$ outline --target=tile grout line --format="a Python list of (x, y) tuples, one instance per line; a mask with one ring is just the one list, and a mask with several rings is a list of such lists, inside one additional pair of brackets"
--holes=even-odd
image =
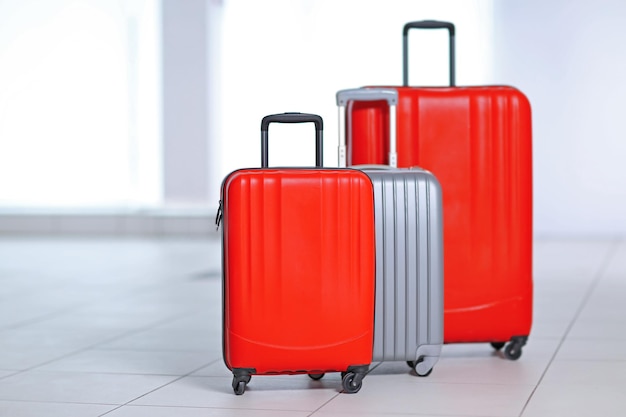
[(622, 238), (616, 238), (612, 240), (612, 244), (599, 268), (596, 272), (588, 289), (584, 297), (576, 311), (571, 321), (567, 327), (547, 365), (525, 403), (518, 417), (522, 417), (537, 389), (543, 380), (548, 370), (551, 366), (574, 325), (591, 297), (599, 282), (602, 278), (607, 269), (610, 262), (616, 254), (619, 247), (622, 242)]
[[(311, 412), (307, 417), (309, 417), (313, 416), (324, 407), (327, 405), (336, 398), (338, 398), (338, 396), (343, 395), (341, 391), (335, 395), (321, 405), (316, 409)], [(375, 369), (379, 366), (380, 366), (382, 362), (378, 362), (375, 366), (372, 367), (368, 370), (366, 375), (368, 375)]]
[[(36, 324), (40, 324), (48, 320), (73, 312), (79, 312), (82, 308), (90, 306), (90, 302), (85, 301), (85, 302), (69, 307), (59, 309), (43, 315), (34, 317), (18, 322), (3, 326), (0, 326), (0, 331), (6, 331), (17, 330), (25, 326)], [(152, 284), (135, 288), (128, 292), (122, 292), (118, 294), (109, 295), (109, 300), (122, 300), (134, 297), (135, 296), (145, 294), (145, 290), (154, 291), (161, 290), (162, 287), (175, 285), (171, 283), (161, 283), (156, 285)], [(60, 284), (47, 290), (64, 290), (68, 285)], [(182, 314), (203, 311), (194, 309)], [(48, 291), (41, 291), (43, 296)], [(66, 284), (73, 284), (73, 282), (67, 282)], [(178, 319), (181, 317), (177, 317), (173, 319)], [(164, 323), (158, 322), (159, 325)], [(0, 298), (1, 302), (4, 298)]]
[(77, 349), (65, 354), (38, 364), (25, 369), (18, 370), (13, 374), (2, 377), (0, 379), (31, 371), (37, 371), (38, 368), (83, 352), (93, 350), (100, 345), (110, 343), (115, 341), (132, 335), (138, 333), (149, 330), (151, 328), (172, 321), (182, 318), (189, 313), (182, 313), (180, 317), (169, 318), (160, 320), (148, 326), (142, 326), (134, 329), (130, 329), (123, 333), (84, 347)]
[(172, 384), (182, 379), (190, 376), (194, 373), (206, 367), (211, 365), (216, 362), (222, 359), (217, 359), (210, 362), (183, 375), (181, 375), (166, 383), (162, 385), (140, 395), (130, 400), (123, 404), (121, 404), (113, 409), (99, 415), (98, 417), (102, 417), (115, 411), (130, 404), (135, 401), (148, 395), (156, 391)]
[(313, 416), (324, 407), (340, 395), (342, 395), (342, 393), (340, 392), (338, 392), (321, 405), (311, 412), (309, 413), (307, 417), (309, 417)]
[[(135, 401), (145, 396), (174, 383), (186, 377), (190, 377), (194, 373), (206, 367), (211, 365), (216, 362), (222, 359), (217, 359), (213, 361), (187, 373), (187, 374), (179, 376), (179, 377), (161, 386), (157, 387), (150, 391), (140, 395), (133, 399), (123, 404), (118, 405), (117, 407), (102, 414), (97, 417), (102, 417), (115, 411), (130, 404)], [(337, 392), (334, 396), (314, 410), (309, 414), (309, 417), (312, 416), (323, 407), (343, 393)], [(380, 362), (378, 364), (369, 370), (368, 369), (368, 374), (374, 369), (380, 365)], [(156, 406), (159, 407), (174, 407), (172, 406)], [(198, 407), (201, 408), (215, 408), (213, 407)]]

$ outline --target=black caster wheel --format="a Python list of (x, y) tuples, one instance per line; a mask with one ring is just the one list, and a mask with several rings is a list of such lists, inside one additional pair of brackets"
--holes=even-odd
[(348, 372), (346, 373), (342, 373), (342, 384), (343, 388), (346, 393), (357, 393), (361, 389), (362, 385), (362, 380), (356, 378), (356, 374), (352, 372)]
[(308, 376), (312, 379), (317, 381), (318, 380), (322, 379), (324, 377), (325, 373), (314, 373), (312, 374), (308, 374)]
[(232, 387), (236, 395), (242, 395), (245, 391), (247, 384), (251, 379), (251, 375), (247, 374), (237, 374), (233, 377), (232, 386)]
[(234, 380), (233, 383), (233, 389), (236, 395), (240, 395), (244, 394), (247, 383), (245, 381), (239, 380)]
[(492, 342), (490, 343), (493, 348), (498, 351), (502, 349), (505, 345), (505, 343), (503, 342)]
[(416, 361), (407, 361), (407, 365), (413, 369), (414, 369), (417, 375), (421, 377), (425, 377), (429, 376), (432, 372), (433, 368), (431, 368), (425, 373), (420, 373), (417, 369), (417, 365), (425, 360), (421, 357)]
[(516, 360), (520, 358), (522, 354), (522, 345), (518, 343), (514, 342), (510, 342), (505, 348), (504, 350), (504, 354), (505, 358), (512, 360)]

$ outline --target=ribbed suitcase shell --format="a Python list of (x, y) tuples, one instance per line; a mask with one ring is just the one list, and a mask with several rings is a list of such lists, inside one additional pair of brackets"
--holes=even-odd
[(439, 359), (443, 340), (443, 255), (441, 189), (437, 179), (430, 173), (418, 168), (381, 170), (364, 168), (374, 185), (376, 229), (376, 294), (373, 361), (419, 361), (416, 370), (419, 375), (427, 374)]
[[(399, 93), (397, 111), (397, 155), (398, 167), (420, 166), (434, 174), (440, 182), (443, 192), (445, 271), (444, 296), (444, 342), (505, 342), (514, 337), (529, 335), (532, 321), (532, 183), (531, 110), (527, 98), (516, 88), (504, 86), (481, 87), (375, 87), (396, 89)], [(387, 164), (389, 108), (384, 101), (373, 102), (354, 102), (351, 108), (351, 124), (347, 127), (352, 135), (351, 164)]]
[(252, 369), (254, 374), (281, 374), (344, 371), (351, 365), (369, 365), (372, 359), (375, 271), (374, 214), (372, 183), (364, 172), (348, 169), (266, 169), (240, 169), (226, 177), (222, 186), (223, 221), (224, 337), (224, 360), (229, 369)]

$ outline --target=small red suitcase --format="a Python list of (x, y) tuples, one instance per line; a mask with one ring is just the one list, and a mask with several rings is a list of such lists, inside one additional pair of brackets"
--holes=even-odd
[[(296, 113), (265, 116), (262, 122), (262, 168), (239, 169), (229, 174), (223, 181), (217, 223), (222, 225), (224, 303), (223, 342), (225, 364), (233, 371), (233, 388), (236, 394), (242, 395), (252, 375), (289, 374), (307, 373), (315, 380), (327, 372), (343, 372), (343, 392), (357, 392), (372, 360), (373, 342), (375, 275), (375, 235), (373, 187), (367, 175), (358, 170), (322, 168), (322, 117), (315, 115)], [(270, 122), (292, 123), (313, 121), (316, 126), (317, 152), (317, 168), (268, 168), (267, 148), (268, 130)]]
[[(504, 353), (507, 358), (518, 359), (530, 332), (532, 319), (532, 182), (531, 111), (528, 99), (517, 89), (507, 86), (454, 87), (454, 25), (447, 22), (423, 21), (406, 23), (403, 30), (404, 86), (394, 88), (398, 91), (397, 120), (397, 167), (419, 166), (432, 172), (440, 181), (443, 192), (445, 271), (444, 298), (444, 343), (477, 342), (491, 342), (494, 348), (500, 349), (508, 342)], [(408, 87), (408, 31), (412, 28), (446, 28), (450, 35), (450, 87)], [(385, 101), (356, 102), (349, 107), (346, 121), (352, 141), (347, 150), (352, 165), (363, 164), (388, 164), (389, 109)]]

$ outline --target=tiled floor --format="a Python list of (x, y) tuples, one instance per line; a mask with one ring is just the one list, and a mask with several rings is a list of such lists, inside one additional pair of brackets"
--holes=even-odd
[(428, 378), (414, 377), (404, 363), (379, 363), (365, 379), (362, 390), (354, 395), (340, 393), (340, 375), (328, 375), (319, 382), (304, 376), (253, 377), (244, 396), (233, 395), (230, 374), (221, 360), (221, 307), (220, 244), (217, 237), (161, 240), (74, 238), (0, 238), (0, 417), (44, 416), (48, 417), (101, 416), (119, 417), (280, 416), (414, 416), (533, 417), (626, 416), (626, 240), (538, 240), (535, 244), (535, 318), (530, 340), (519, 361), (507, 361), (487, 345), (444, 345), (443, 356)]

